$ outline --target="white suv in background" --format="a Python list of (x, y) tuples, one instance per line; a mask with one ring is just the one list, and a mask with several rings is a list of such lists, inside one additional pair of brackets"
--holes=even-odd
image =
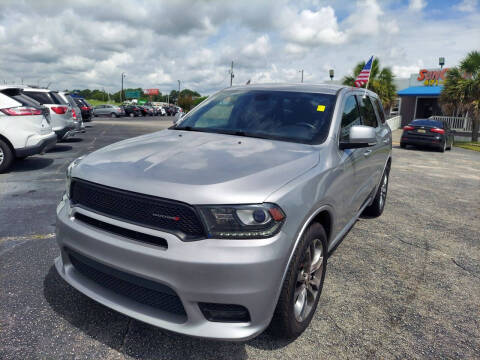
[(57, 135), (58, 141), (63, 140), (74, 135), (76, 132), (76, 125), (74, 121), (71, 107), (58, 93), (58, 92), (47, 89), (33, 88), (24, 88), (23, 93), (49, 109), (50, 111), (51, 122), (53, 130)]
[(5, 172), (16, 158), (22, 159), (28, 156), (45, 152), (56, 144), (57, 138), (50, 124), (49, 111), (28, 97), (22, 94), (21, 89), (14, 87), (1, 86), (0, 89), (0, 173)]

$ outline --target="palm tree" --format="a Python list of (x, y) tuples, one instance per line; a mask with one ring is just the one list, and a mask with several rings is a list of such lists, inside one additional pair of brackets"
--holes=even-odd
[(440, 96), (440, 102), (444, 111), (451, 114), (462, 113), (470, 115), (472, 122), (472, 141), (478, 141), (478, 133), (480, 122), (480, 51), (472, 51), (461, 62), (459, 67), (451, 68), (448, 71), (444, 86)]
[[(372, 64), (369, 83), (368, 84), (368, 88), (378, 94), (383, 104), (384, 108), (388, 110), (397, 96), (396, 93), (396, 87), (393, 81), (394, 76), (390, 68), (388, 67), (381, 68), (379, 59), (375, 58)], [(365, 62), (359, 62), (355, 67), (353, 71), (353, 76), (345, 76), (342, 81), (343, 84), (353, 86), (356, 78), (365, 65)]]

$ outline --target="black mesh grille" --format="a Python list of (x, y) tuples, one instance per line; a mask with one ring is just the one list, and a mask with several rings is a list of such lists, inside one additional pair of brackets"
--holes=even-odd
[(132, 223), (156, 229), (175, 233), (185, 240), (194, 239), (204, 237), (204, 231), (203, 226), (195, 210), (190, 206), (183, 203), (112, 188), (82, 180), (74, 179), (71, 186), (71, 199), (73, 204), (78, 205), (95, 212)]
[(136, 302), (179, 316), (179, 322), (184, 322), (186, 319), (186, 313), (180, 299), (172, 289), (167, 286), (114, 269), (106, 266), (68, 249), (66, 249), (72, 264), (79, 273), (93, 281), (102, 287), (107, 289)]

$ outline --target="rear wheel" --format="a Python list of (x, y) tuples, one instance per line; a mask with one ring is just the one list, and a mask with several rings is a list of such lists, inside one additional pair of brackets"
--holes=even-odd
[(407, 145), (404, 143), (400, 143), (400, 147), (404, 149), (405, 149)]
[(11, 165), (14, 159), (13, 153), (10, 147), (7, 143), (0, 139), (0, 173), (2, 173), (6, 171)]
[(386, 200), (388, 188), (389, 168), (387, 167), (382, 177), (381, 182), (374, 199), (371, 205), (366, 208), (363, 213), (368, 216), (376, 217), (380, 216), (383, 212)]
[(313, 223), (308, 227), (298, 245), (289, 267), (282, 289), (269, 329), (270, 332), (277, 337), (292, 339), (298, 337), (308, 326), (315, 312), (323, 286), (327, 262), (327, 237), (322, 225), (318, 223)]
[(115, 118), (118, 116), (114, 113), (111, 113), (110, 116), (111, 118)]
[(132, 111), (129, 115), (129, 117), (133, 117), (131, 118), (135, 117), (135, 115)]
[(443, 151), (444, 153), (447, 147), (447, 140), (445, 140), (443, 144), (439, 149), (439, 151), (443, 153)]

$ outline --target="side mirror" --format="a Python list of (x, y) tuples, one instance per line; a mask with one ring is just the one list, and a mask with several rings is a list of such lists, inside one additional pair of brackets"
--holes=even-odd
[(174, 117), (173, 122), (174, 125), (181, 121), (181, 120), (185, 115), (185, 113), (181, 112), (183, 113), (178, 112)]
[(376, 145), (376, 140), (377, 142), (375, 128), (369, 126), (357, 125), (353, 125), (349, 130), (349, 136), (348, 140), (341, 141), (339, 145), (340, 149), (347, 149), (368, 147)]

